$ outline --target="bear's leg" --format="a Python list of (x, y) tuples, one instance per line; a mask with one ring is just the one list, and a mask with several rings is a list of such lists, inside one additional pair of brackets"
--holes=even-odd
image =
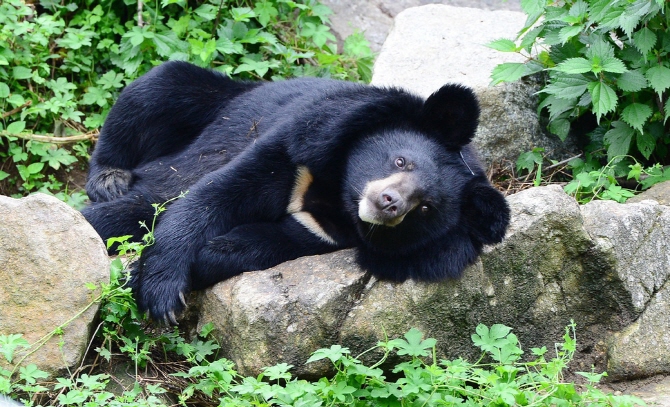
[(294, 184), (296, 168), (283, 148), (278, 147), (276, 141), (259, 139), (253, 146), (238, 156), (226, 166), (206, 175), (190, 188), (187, 195), (171, 204), (168, 210), (162, 214), (154, 232), (155, 243), (144, 250), (137, 270), (135, 295), (140, 309), (149, 311), (152, 318), (159, 321), (173, 320), (175, 315), (183, 309), (181, 298), (190, 291), (192, 282), (191, 269), (203, 247), (213, 238), (224, 235), (239, 225), (260, 222), (273, 222), (285, 216)]
[(196, 260), (191, 269), (192, 285), (193, 290), (203, 289), (238, 274), (248, 271), (267, 269), (283, 262), (304, 256), (328, 253), (341, 248), (335, 241), (327, 242), (322, 238), (316, 235), (296, 220), (293, 216), (288, 215), (279, 222), (245, 224), (236, 227), (224, 235), (210, 239), (199, 253)]
[(131, 170), (144, 163), (150, 162), (183, 149), (199, 136), (203, 129), (218, 117), (218, 112), (237, 96), (257, 86), (253, 83), (233, 81), (222, 74), (183, 62), (173, 61), (158, 66), (126, 87), (111, 110), (105, 122), (91, 159), (86, 190), (92, 202), (109, 201), (126, 193), (132, 183)]
[[(139, 224), (143, 222), (148, 226), (150, 226), (155, 213), (150, 201), (140, 194), (129, 194), (110, 202), (101, 202), (84, 208), (81, 212), (90, 224), (93, 225), (97, 232), (105, 242), (112, 237), (118, 237), (127, 235), (132, 231), (131, 241), (141, 241), (143, 237), (148, 231)], [(114, 252), (115, 248), (110, 248), (110, 252)]]

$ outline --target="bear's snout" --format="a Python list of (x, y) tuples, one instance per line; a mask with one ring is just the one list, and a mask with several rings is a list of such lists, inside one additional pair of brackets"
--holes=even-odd
[(361, 220), (368, 223), (389, 226), (395, 226), (401, 223), (406, 215), (418, 205), (419, 201), (416, 197), (416, 189), (412, 177), (406, 173), (397, 173), (386, 178), (369, 182), (364, 189), (359, 205), (358, 215)]

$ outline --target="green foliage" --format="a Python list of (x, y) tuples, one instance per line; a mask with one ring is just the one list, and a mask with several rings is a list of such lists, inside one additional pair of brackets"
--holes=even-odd
[[(635, 180), (644, 190), (657, 183), (670, 180), (670, 173), (659, 164), (645, 168), (632, 157), (624, 157), (616, 156), (602, 167), (597, 163), (586, 161), (579, 158), (573, 160), (569, 163), (576, 175), (564, 188), (567, 193), (575, 196), (578, 202), (585, 203), (595, 199), (613, 200), (622, 203), (635, 195), (635, 191), (620, 186), (619, 179)], [(635, 163), (628, 165), (624, 164), (625, 158)]]
[[(527, 362), (522, 360), (523, 352), (511, 328), (497, 324), (490, 327), (479, 325), (471, 338), (483, 354), (475, 364), (462, 359), (436, 361), (436, 339), (424, 339), (421, 332), (413, 328), (401, 338), (379, 342), (374, 349), (382, 351), (383, 355), (377, 363), (368, 367), (348, 349), (337, 345), (315, 351), (306, 363), (313, 363), (325, 360), (332, 364), (336, 374), (312, 382), (294, 378), (290, 371), (293, 366), (283, 363), (267, 368), (257, 377), (243, 377), (237, 373), (231, 361), (215, 356), (220, 346), (208, 337), (214, 327), (206, 324), (194, 340), (187, 342), (176, 331), (155, 337), (138, 338), (134, 347), (119, 347), (120, 351), (130, 355), (134, 362), (137, 347), (162, 347), (163, 353), (170, 352), (183, 358), (192, 366), (186, 370), (172, 373), (173, 377), (185, 380), (186, 385), (175, 394), (180, 404), (186, 405), (202, 399), (217, 400), (220, 406), (434, 406), (454, 405), (475, 406), (549, 406), (564, 405), (579, 406), (596, 405), (623, 406), (644, 405), (643, 401), (632, 396), (612, 396), (594, 387), (606, 373), (581, 372), (588, 382), (581, 391), (575, 384), (562, 382), (563, 373), (576, 352), (575, 326), (574, 322), (565, 329), (562, 343), (556, 344), (556, 355), (548, 361), (546, 348), (533, 348)], [(50, 388), (38, 383), (46, 376), (33, 365), (21, 369), (18, 379), (12, 379), (11, 371), (0, 371), (0, 394), (33, 397), (51, 392), (60, 405), (115, 406), (152, 406), (163, 405), (162, 395), (169, 391), (152, 380), (143, 386), (137, 381), (132, 389), (115, 394), (107, 389), (110, 379), (109, 374), (82, 374), (68, 378), (57, 378)], [(4, 355), (13, 353), (9, 348), (18, 344), (20, 336), (0, 337), (1, 349)], [(378, 367), (392, 355), (403, 358), (389, 373)], [(129, 332), (119, 329), (121, 342), (126, 340)], [(395, 379), (386, 378), (390, 372)], [(97, 349), (101, 356), (106, 357), (104, 353)]]
[(539, 186), (541, 182), (542, 178), (542, 169), (544, 158), (542, 154), (544, 152), (544, 148), (537, 147), (530, 151), (520, 154), (520, 155), (516, 162), (516, 168), (517, 172), (521, 172), (522, 170), (526, 170), (530, 174), (535, 170), (536, 174), (535, 178), (533, 182), (535, 186)]
[(563, 139), (567, 137), (575, 120), (588, 114), (593, 114), (597, 128), (587, 135), (587, 152), (595, 159), (606, 158), (603, 162), (610, 162), (616, 157), (625, 160), (628, 166), (640, 161), (648, 165), (669, 162), (668, 145), (670, 141), (670, 57), (670, 24), (669, 3), (661, 0), (575, 0), (569, 1), (530, 0), (522, 2), (522, 8), (529, 17), (515, 40), (501, 39), (488, 44), (491, 48), (504, 52), (520, 53), (527, 59), (525, 63), (507, 63), (497, 66), (492, 73), (492, 83), (515, 81), (522, 77), (540, 72), (545, 73), (546, 83), (540, 92), (541, 101), (539, 109), (548, 111), (549, 130)]
[(60, 171), (68, 173), (88, 157), (84, 146), (79, 145), (78, 149), (67, 149), (52, 143), (48, 143), (32, 140), (25, 140), (9, 135), (4, 137), (0, 136), (0, 160), (14, 165), (14, 170), (11, 174), (0, 169), (0, 180), (15, 187), (17, 192), (11, 196), (18, 197), (34, 192), (40, 192), (50, 194), (55, 196), (77, 209), (81, 208), (87, 198), (84, 192), (79, 190), (70, 191), (69, 185), (59, 180), (56, 174)]
[(274, 80), (297, 76), (323, 76), (356, 81), (370, 81), (373, 56), (361, 32), (350, 36), (339, 50), (334, 36), (327, 25), (332, 10), (314, 0), (198, 0), (190, 2), (182, 0), (164, 0), (146, 3), (141, 0), (75, 0), (64, 2), (42, 0), (34, 4), (25, 0), (5, 0), (0, 3), (0, 113), (0, 162), (0, 182), (13, 187), (21, 195), (41, 190), (67, 196), (76, 207), (86, 196), (68, 194), (68, 187), (47, 176), (62, 168), (71, 169), (79, 152), (85, 152), (87, 148), (64, 149), (59, 144), (71, 139), (90, 139), (101, 125), (122, 88), (154, 66), (165, 60), (186, 60), (204, 67), (211, 67), (236, 78)]

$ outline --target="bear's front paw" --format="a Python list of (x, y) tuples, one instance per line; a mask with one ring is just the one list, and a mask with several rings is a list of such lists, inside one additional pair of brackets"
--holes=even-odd
[(127, 170), (115, 168), (106, 168), (96, 174), (87, 181), (86, 186), (87, 196), (94, 202), (104, 202), (113, 200), (123, 195), (128, 191), (132, 178), (132, 173)]
[(177, 317), (186, 307), (186, 296), (190, 290), (189, 284), (188, 271), (180, 266), (179, 262), (169, 260), (167, 256), (152, 253), (151, 257), (142, 255), (139, 265), (131, 283), (139, 309), (148, 312), (150, 318), (161, 323), (177, 325)]

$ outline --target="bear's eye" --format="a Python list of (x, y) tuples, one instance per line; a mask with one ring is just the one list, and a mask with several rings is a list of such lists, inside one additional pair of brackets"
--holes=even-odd
[(399, 168), (403, 168), (405, 165), (405, 159), (402, 157), (397, 157), (395, 161), (395, 165)]
[(426, 205), (427, 204), (422, 204), (420, 207), (420, 209), (421, 213), (425, 215), (426, 214), (430, 212), (430, 206)]

